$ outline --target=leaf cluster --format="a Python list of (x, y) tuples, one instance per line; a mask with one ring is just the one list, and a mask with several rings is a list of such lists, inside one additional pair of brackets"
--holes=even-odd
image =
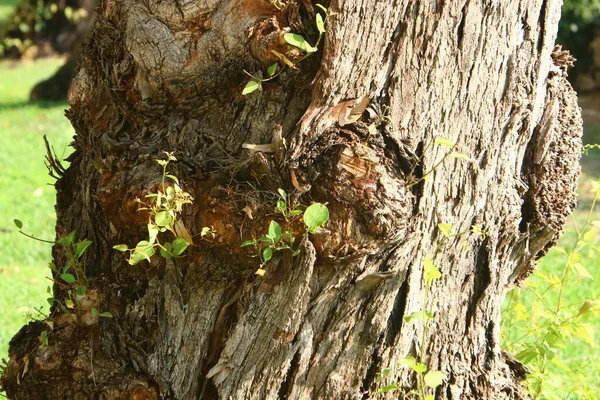
[[(147, 211), (149, 216), (147, 225), (148, 239), (139, 241), (133, 249), (129, 249), (127, 245), (121, 244), (112, 247), (116, 250), (131, 253), (127, 262), (131, 265), (135, 265), (144, 260), (149, 261), (158, 248), (160, 255), (166, 259), (181, 257), (184, 252), (193, 242), (189, 233), (178, 217), (182, 211), (184, 205), (192, 203), (192, 196), (181, 188), (177, 177), (168, 173), (167, 168), (170, 162), (176, 160), (172, 153), (166, 153), (167, 160), (157, 160), (158, 164), (162, 166), (163, 170), (160, 188), (157, 192), (146, 195), (144, 201), (138, 198), (136, 200), (140, 205), (137, 211)], [(171, 232), (175, 237), (174, 241), (160, 242), (159, 237), (160, 233)], [(167, 178), (173, 182), (170, 186), (165, 185)]]
[[(295, 218), (302, 216), (304, 224), (305, 232), (295, 232), (288, 229), (283, 231), (281, 226), (276, 220), (271, 220), (269, 225), (268, 232), (259, 238), (245, 241), (239, 246), (246, 247), (252, 246), (255, 252), (254, 256), (260, 258), (260, 266), (256, 273), (261, 276), (266, 272), (264, 268), (267, 263), (271, 260), (275, 252), (289, 250), (294, 257), (300, 253), (302, 245), (309, 233), (314, 233), (320, 228), (325, 225), (329, 218), (329, 211), (326, 205), (319, 203), (314, 203), (309, 206), (303, 211), (297, 203), (282, 189), (278, 189), (279, 199), (276, 204), (276, 209), (284, 218), (289, 227)], [(296, 245), (298, 235), (302, 235), (300, 243)]]

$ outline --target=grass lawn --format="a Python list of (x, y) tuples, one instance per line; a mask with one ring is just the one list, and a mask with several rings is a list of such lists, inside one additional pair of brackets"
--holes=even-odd
[(50, 260), (51, 245), (26, 238), (17, 232), (13, 219), (18, 218), (23, 222), (25, 230), (43, 238), (54, 240), (55, 215), (54, 210), (55, 198), (53, 180), (48, 174), (44, 163), (45, 149), (43, 139), (44, 133), (59, 155), (70, 150), (67, 145), (72, 139), (74, 132), (64, 114), (66, 103), (36, 105), (27, 103), (30, 88), (40, 80), (49, 77), (61, 64), (62, 60), (44, 60), (22, 63), (0, 62), (0, 148), (2, 152), (0, 159), (0, 249), (2, 264), (0, 268), (0, 358), (6, 358), (9, 341), (26, 321), (26, 314), (35, 312), (34, 308), (44, 306), (44, 312), (48, 310), (46, 289), (49, 285), (47, 264)]
[[(48, 176), (44, 161), (45, 151), (43, 135), (53, 144), (58, 155), (70, 153), (68, 145), (74, 133), (63, 113), (67, 103), (39, 104), (28, 104), (28, 92), (34, 84), (52, 74), (60, 65), (60, 59), (20, 63), (0, 62), (0, 166), (0, 243), (2, 264), (0, 270), (0, 358), (6, 358), (9, 340), (27, 320), (26, 314), (35, 314), (35, 309), (43, 306), (45, 313), (48, 309), (46, 288), (50, 285), (47, 265), (50, 260), (50, 245), (32, 240), (18, 234), (12, 219), (17, 218), (23, 222), (25, 231), (42, 238), (53, 240), (55, 219), (53, 179)], [(548, 363), (552, 384), (559, 388), (546, 398), (577, 399), (586, 398), (567, 393), (570, 388), (590, 388), (593, 398), (600, 398), (597, 388), (600, 377), (600, 367), (598, 361), (598, 349), (580, 339), (568, 341), (557, 356), (561, 363)], [(566, 309), (577, 311), (584, 300), (600, 297), (598, 286), (593, 279), (579, 278), (571, 271), (561, 297)], [(584, 160), (584, 173), (580, 182), (580, 207), (573, 217), (580, 225), (586, 218), (593, 196), (589, 195), (592, 180), (598, 180), (600, 169), (600, 151), (596, 150), (591, 157)], [(566, 261), (565, 253), (552, 249), (540, 262), (539, 273), (535, 273), (530, 280), (530, 286), (544, 287), (551, 273), (561, 277)], [(600, 273), (597, 246), (595, 251), (581, 253), (578, 263), (596, 278)], [(600, 143), (600, 124), (591, 123), (586, 126), (586, 142)], [(577, 319), (588, 324), (592, 342), (595, 332), (600, 332), (600, 320), (584, 316)], [(564, 234), (558, 247), (568, 250), (574, 247), (576, 235), (572, 232)], [(554, 284), (543, 296), (544, 303), (552, 305), (557, 301), (559, 294)], [(531, 309), (535, 297), (524, 289), (522, 300), (525, 308)], [(509, 338), (516, 339), (522, 332), (516, 329), (505, 333)], [(592, 218), (600, 221), (600, 204)], [(0, 6), (0, 21), (3, 15), (4, 2)]]

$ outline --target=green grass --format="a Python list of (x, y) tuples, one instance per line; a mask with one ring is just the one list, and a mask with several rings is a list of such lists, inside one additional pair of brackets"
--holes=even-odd
[[(557, 246), (539, 261), (539, 269), (526, 281), (526, 286), (518, 290), (518, 297), (508, 296), (504, 307), (515, 311), (504, 313), (503, 327), (504, 345), (524, 361), (530, 359), (526, 364), (533, 370), (541, 371), (540, 376), (543, 387), (541, 399), (583, 399), (590, 400), (600, 398), (600, 368), (597, 336), (600, 332), (600, 302), (593, 306), (594, 311), (579, 315), (585, 300), (600, 300), (600, 292), (596, 279), (600, 274), (600, 266), (598, 262), (600, 254), (600, 203), (594, 203), (593, 182), (598, 180), (598, 150), (583, 158), (582, 163), (584, 169), (579, 183), (578, 198), (578, 207)], [(530, 352), (533, 347), (540, 353)], [(544, 354), (537, 359), (534, 354)]]
[(55, 147), (58, 154), (68, 150), (67, 145), (72, 139), (74, 132), (64, 114), (66, 103), (40, 104), (29, 104), (27, 100), (32, 86), (39, 81), (48, 77), (60, 66), (61, 60), (42, 60), (44, 61), (18, 63), (0, 62), (0, 146), (2, 153), (0, 160), (0, 244), (2, 264), (0, 268), (0, 304), (2, 308), (0, 314), (0, 358), (6, 358), (9, 341), (27, 320), (26, 315), (34, 312), (36, 307), (44, 306), (44, 311), (48, 310), (46, 289), (51, 282), (47, 280), (51, 246), (26, 238), (18, 233), (13, 222), (14, 217), (24, 222), (24, 229), (42, 238), (54, 239), (55, 214), (54, 210), (55, 198), (53, 180), (48, 174), (44, 163), (45, 149), (43, 139), (44, 133)]

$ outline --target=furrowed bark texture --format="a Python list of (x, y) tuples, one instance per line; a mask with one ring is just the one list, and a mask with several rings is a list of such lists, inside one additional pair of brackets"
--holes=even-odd
[[(500, 306), (507, 291), (531, 272), (537, 259), (554, 243), (573, 206), (580, 150), (581, 122), (575, 94), (566, 81), (565, 55), (553, 47), (561, 4), (540, 0), (507, 0), (500, 3), (463, 1), (331, 1), (325, 38), (318, 52), (246, 96), (240, 94), (248, 79), (243, 70), (259, 77), (277, 59), (272, 49), (295, 61), (303, 54), (281, 40), (284, 32), (296, 32), (316, 42), (315, 9), (308, 1), (282, 3), (282, 10), (263, 0), (147, 2), (104, 0), (69, 94), (69, 116), (77, 132), (70, 166), (57, 183), (58, 238), (76, 229), (78, 238), (94, 240), (84, 259), (89, 285), (84, 304), (68, 315), (55, 309), (48, 347), (41, 346), (36, 338), (45, 327), (41, 322), (29, 324), (11, 341), (11, 358), (3, 382), (11, 398), (260, 399), (358, 399), (374, 397), (376, 372), (412, 355), (448, 377), (436, 393), (438, 399), (526, 399), (520, 384), (524, 369), (499, 347)], [(181, 222), (193, 236), (210, 226), (215, 234), (208, 241), (197, 236), (183, 258), (166, 261), (158, 256), (132, 267), (112, 246), (126, 242), (130, 247), (147, 237), (147, 217), (134, 200), (156, 190), (162, 177), (157, 160), (172, 151), (179, 160), (168, 167), (195, 200), (184, 208)], [(325, 230), (309, 236), (297, 258), (281, 251), (267, 264), (264, 278), (253, 275), (259, 263), (239, 243), (265, 234), (272, 219), (287, 229), (299, 230), (300, 223), (287, 223), (273, 209), (280, 187), (306, 205), (315, 200), (327, 204), (331, 215)], [(424, 305), (423, 263), (428, 256), (442, 271)], [(242, 144), (270, 144), (279, 125), (287, 146), (275, 146), (275, 153), (247, 153)], [(426, 308), (435, 312), (423, 345), (423, 324), (405, 321), (402, 317)], [(446, 239), (437, 225), (443, 223), (460, 233), (477, 224), (488, 232), (487, 237), (468, 233)], [(393, 369), (391, 376), (407, 391), (416, 383), (409, 369)], [(450, 148), (433, 143), (439, 136), (451, 140), (470, 160), (447, 157)], [(65, 265), (65, 254), (55, 246), (54, 264)], [(114, 314), (111, 319), (91, 315), (91, 307)], [(64, 289), (56, 285), (55, 298), (64, 297)]]

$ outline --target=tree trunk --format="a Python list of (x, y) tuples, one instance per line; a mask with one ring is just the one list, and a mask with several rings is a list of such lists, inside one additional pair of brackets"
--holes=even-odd
[[(69, 93), (69, 116), (77, 132), (70, 166), (57, 182), (57, 238), (76, 230), (78, 238), (94, 241), (84, 258), (88, 288), (81, 304), (67, 314), (55, 306), (47, 346), (39, 346), (43, 322), (31, 323), (13, 338), (3, 384), (11, 399), (67, 398), (72, 399), (357, 399), (375, 397), (377, 372), (390, 366), (391, 378), (407, 391), (415, 386), (415, 375), (409, 368), (394, 368), (403, 357), (414, 356), (446, 377), (436, 392), (437, 399), (483, 399), (528, 398), (519, 383), (524, 377), (524, 367), (499, 349), (500, 306), (508, 290), (531, 273), (536, 261), (555, 241), (573, 207), (581, 142), (581, 122), (575, 94), (565, 80), (568, 55), (553, 48), (561, 4), (543, 0), (513, 0), (500, 3), (463, 1), (331, 1), (322, 49), (245, 97), (240, 93), (248, 79), (243, 69), (258, 77), (277, 59), (270, 49), (297, 60), (299, 52), (280, 39), (287, 30), (316, 41), (315, 7), (308, 2), (282, 1), (279, 9), (266, 0), (180, 2), (104, 0)], [(178, 161), (168, 167), (195, 200), (183, 208), (182, 223), (195, 239), (183, 258), (166, 260), (158, 255), (133, 267), (112, 246), (148, 239), (147, 218), (135, 200), (160, 188), (162, 151), (173, 152)], [(300, 229), (273, 211), (279, 187), (303, 203), (326, 202), (331, 216), (324, 230), (310, 235), (297, 258), (281, 250), (266, 265), (264, 278), (254, 274), (260, 264), (240, 242), (264, 235), (272, 219), (295, 232)], [(249, 154), (243, 144), (270, 144), (280, 124), (287, 146)], [(428, 258), (442, 271), (426, 298), (423, 268)], [(424, 309), (434, 312), (424, 336), (424, 324), (402, 318)], [(451, 224), (451, 233), (468, 231), (475, 224), (488, 234), (444, 235), (438, 224)], [(57, 245), (52, 253), (57, 267), (66, 264), (65, 251)], [(66, 285), (55, 284), (55, 299), (65, 299)], [(453, 149), (433, 142), (442, 137), (457, 144)], [(89, 310), (109, 311), (114, 318), (99, 318)], [(448, 157), (449, 150), (465, 153), (470, 159)], [(199, 236), (204, 226), (212, 229), (210, 238)], [(368, 97), (370, 110), (362, 113)]]

